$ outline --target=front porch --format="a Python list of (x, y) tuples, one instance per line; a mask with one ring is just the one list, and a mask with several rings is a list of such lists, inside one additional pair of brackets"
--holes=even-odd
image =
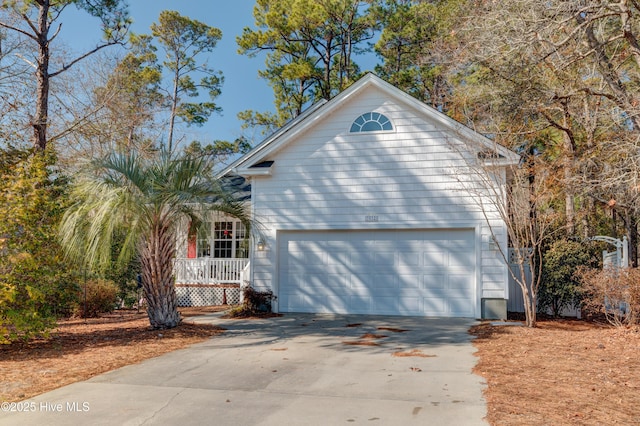
[(249, 279), (249, 258), (179, 258), (175, 260), (174, 268), (176, 293), (179, 306), (207, 306), (227, 304), (237, 304), (241, 302), (241, 289)]

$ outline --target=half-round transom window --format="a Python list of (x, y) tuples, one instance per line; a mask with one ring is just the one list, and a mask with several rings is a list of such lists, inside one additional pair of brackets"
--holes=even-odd
[(353, 123), (350, 129), (351, 133), (360, 132), (385, 131), (394, 130), (391, 121), (383, 114), (375, 112), (368, 112), (358, 117)]

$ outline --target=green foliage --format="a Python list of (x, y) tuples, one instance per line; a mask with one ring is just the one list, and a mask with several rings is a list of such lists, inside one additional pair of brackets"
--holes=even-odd
[(538, 310), (543, 313), (550, 309), (554, 316), (559, 316), (565, 307), (576, 307), (580, 305), (582, 294), (580, 281), (576, 272), (580, 267), (595, 267), (598, 262), (597, 255), (594, 245), (586, 245), (577, 241), (559, 240), (552, 243), (543, 256), (542, 283), (538, 293)]
[(319, 2), (314, 0), (258, 0), (254, 9), (255, 29), (246, 27), (237, 39), (240, 53), (252, 56), (266, 51), (265, 69), (259, 72), (260, 77), (268, 81), (274, 92), (275, 97), (276, 115), (246, 112), (247, 125), (260, 124), (269, 127), (277, 127), (300, 114), (306, 105), (322, 99), (329, 99), (353, 83), (359, 77), (360, 71), (352, 57), (367, 50), (366, 41), (372, 39), (378, 24), (370, 12), (369, 1), (333, 0)]
[(230, 157), (239, 154), (243, 154), (247, 152), (251, 149), (251, 145), (245, 138), (241, 137), (232, 142), (217, 140), (212, 143), (203, 146), (200, 142), (195, 141), (185, 148), (184, 153), (195, 158), (203, 156), (211, 159), (214, 164), (224, 161)]
[(105, 121), (96, 121), (89, 124), (95, 135), (110, 132), (101, 138), (115, 143), (117, 149), (136, 147), (140, 149), (149, 149), (149, 142), (145, 137), (144, 130), (149, 128), (153, 125), (156, 112), (165, 103), (165, 98), (160, 91), (160, 85), (162, 78), (161, 66), (157, 62), (156, 48), (152, 44), (152, 36), (138, 35), (131, 35), (130, 40), (130, 51), (118, 63), (104, 86), (98, 87), (95, 91), (96, 102), (106, 107)]
[(442, 111), (447, 111), (451, 96), (452, 86), (448, 79), (448, 73), (456, 62), (452, 60), (455, 43), (455, 30), (458, 25), (467, 0), (440, 0), (424, 2), (400, 1), (383, 1), (375, 9), (376, 14), (383, 23), (383, 30), (375, 48), (376, 53), (383, 59), (383, 64), (376, 67), (376, 72), (382, 77), (413, 96)]
[(111, 264), (102, 272), (102, 278), (115, 283), (118, 288), (118, 301), (125, 307), (131, 308), (138, 303), (139, 295), (137, 279), (140, 272), (140, 263), (138, 257), (134, 257), (128, 261), (118, 262), (118, 256), (126, 239), (127, 235), (126, 229), (115, 234), (111, 250)]
[(33, 152), (8, 149), (1, 152), (0, 171), (0, 216), (4, 218), (0, 223), (0, 341), (7, 342), (43, 333), (53, 326), (56, 315), (69, 315), (74, 302), (77, 279), (74, 269), (64, 258), (57, 240), (57, 225), (67, 204), (67, 182), (63, 177), (53, 172), (51, 164), (55, 163), (55, 156), (49, 152)]
[(150, 323), (153, 328), (169, 328), (177, 326), (179, 322), (173, 277), (173, 262), (175, 257), (177, 229), (180, 223), (198, 223), (212, 211), (222, 212), (239, 219), (250, 229), (250, 220), (244, 204), (236, 199), (211, 175), (212, 166), (208, 157), (177, 156), (165, 150), (150, 158), (134, 150), (124, 153), (114, 153), (103, 159), (95, 160), (79, 174), (73, 186), (74, 204), (65, 213), (60, 228), (60, 237), (67, 254), (92, 269), (104, 271), (113, 265), (113, 249), (118, 246), (117, 263), (124, 266), (134, 258), (139, 260)]
[[(171, 109), (168, 142), (169, 152), (173, 148), (172, 144), (175, 119), (179, 118), (188, 125), (203, 125), (213, 112), (217, 112), (221, 110), (214, 101), (220, 94), (224, 79), (221, 72), (217, 72), (205, 62), (200, 64), (197, 60), (200, 54), (212, 52), (222, 36), (222, 32), (217, 28), (209, 26), (199, 21), (181, 15), (175, 11), (164, 11), (160, 14), (158, 22), (151, 25), (152, 36), (165, 53), (166, 60), (162, 64), (169, 72), (173, 86), (170, 91), (169, 100)], [(201, 102), (186, 102), (182, 97), (194, 98), (198, 97), (200, 88), (206, 90), (209, 96), (209, 101)], [(198, 82), (193, 79), (195, 75), (202, 75)]]
[(91, 317), (97, 317), (99, 314), (112, 312), (115, 308), (118, 297), (119, 288), (115, 283), (109, 280), (101, 279), (89, 279), (80, 287), (77, 296), (78, 302), (74, 313), (84, 318)]

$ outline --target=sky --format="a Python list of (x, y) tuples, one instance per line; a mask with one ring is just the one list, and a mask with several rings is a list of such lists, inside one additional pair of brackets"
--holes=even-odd
[[(248, 109), (260, 111), (273, 110), (273, 93), (267, 82), (258, 77), (257, 71), (263, 67), (264, 57), (251, 58), (237, 53), (236, 37), (242, 33), (242, 29), (247, 26), (253, 27), (253, 0), (128, 0), (130, 16), (133, 20), (132, 31), (139, 34), (150, 33), (150, 25), (157, 20), (161, 10), (174, 10), (185, 16), (195, 19), (222, 30), (222, 38), (212, 54), (207, 57), (208, 64), (223, 73), (225, 79), (222, 89), (222, 93), (215, 101), (223, 109), (222, 114), (213, 114), (204, 127), (193, 126), (189, 128), (192, 136), (206, 142), (218, 139), (225, 140), (233, 140), (241, 135), (241, 123), (236, 117), (238, 112)], [(93, 48), (101, 37), (100, 22), (86, 13), (68, 8), (61, 17), (62, 29), (59, 35), (60, 41), (79, 53)]]
[[(130, 16), (133, 20), (132, 31), (136, 33), (150, 33), (150, 25), (157, 20), (161, 10), (175, 10), (181, 14), (222, 30), (222, 37), (214, 51), (208, 58), (208, 62), (214, 69), (222, 71), (225, 79), (221, 94), (215, 101), (223, 110), (222, 114), (213, 114), (206, 125), (202, 127), (189, 127), (192, 137), (206, 143), (217, 139), (232, 141), (242, 134), (241, 123), (236, 117), (238, 112), (250, 109), (261, 112), (274, 110), (272, 89), (265, 80), (259, 78), (257, 72), (264, 67), (264, 55), (252, 58), (237, 53), (236, 37), (240, 35), (244, 27), (254, 27), (253, 8), (256, 0), (128, 0)], [(66, 44), (74, 51), (82, 52), (94, 47), (101, 37), (99, 21), (84, 12), (78, 12), (72, 8), (68, 8), (61, 17), (62, 29), (59, 35), (60, 41)], [(263, 136), (256, 133), (254, 143), (259, 142)], [(362, 60), (356, 57), (363, 70), (367, 69)], [(373, 67), (374, 60), (370, 59), (370, 67)]]

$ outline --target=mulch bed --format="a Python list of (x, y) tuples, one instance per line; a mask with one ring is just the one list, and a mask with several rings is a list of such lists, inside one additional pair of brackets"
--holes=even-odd
[(623, 425), (640, 424), (640, 328), (615, 328), (605, 325), (576, 320), (546, 320), (540, 322), (536, 328), (509, 326), (494, 326), (484, 323), (473, 328), (470, 332), (477, 337), (474, 342), (479, 360), (474, 371), (486, 379), (488, 386), (485, 395), (488, 405), (488, 421), (493, 425)]

